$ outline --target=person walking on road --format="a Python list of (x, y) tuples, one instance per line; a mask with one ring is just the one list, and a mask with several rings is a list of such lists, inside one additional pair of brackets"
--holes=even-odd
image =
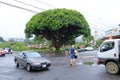
[(75, 65), (75, 51), (74, 53), (75, 49), (73, 44), (72, 47), (70, 50), (70, 65), (73, 66)]
[(8, 50), (9, 55), (10, 54), (12, 54), (12, 49), (10, 47)]

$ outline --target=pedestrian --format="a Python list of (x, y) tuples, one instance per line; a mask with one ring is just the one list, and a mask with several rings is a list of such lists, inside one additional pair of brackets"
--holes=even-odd
[(9, 55), (10, 54), (12, 54), (12, 49), (10, 47), (8, 50)]
[(73, 44), (72, 47), (70, 50), (70, 65), (73, 66), (75, 65), (75, 51), (74, 53), (75, 49)]

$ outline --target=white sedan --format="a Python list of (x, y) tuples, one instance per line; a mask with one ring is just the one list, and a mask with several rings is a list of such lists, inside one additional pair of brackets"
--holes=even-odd
[(85, 48), (87, 51), (91, 51), (95, 49), (92, 47), (87, 47)]

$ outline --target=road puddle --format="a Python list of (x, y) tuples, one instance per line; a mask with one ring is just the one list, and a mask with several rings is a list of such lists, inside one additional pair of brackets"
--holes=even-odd
[(87, 65), (95, 66), (99, 65), (95, 62), (78, 62), (75, 64), (80, 65)]
[(95, 63), (93, 62), (83, 62), (84, 65), (93, 65)]

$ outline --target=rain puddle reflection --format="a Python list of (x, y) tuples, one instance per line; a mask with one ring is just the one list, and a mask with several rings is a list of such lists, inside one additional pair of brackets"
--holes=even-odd
[(97, 66), (98, 65), (97, 62), (77, 62), (76, 65), (86, 65)]

